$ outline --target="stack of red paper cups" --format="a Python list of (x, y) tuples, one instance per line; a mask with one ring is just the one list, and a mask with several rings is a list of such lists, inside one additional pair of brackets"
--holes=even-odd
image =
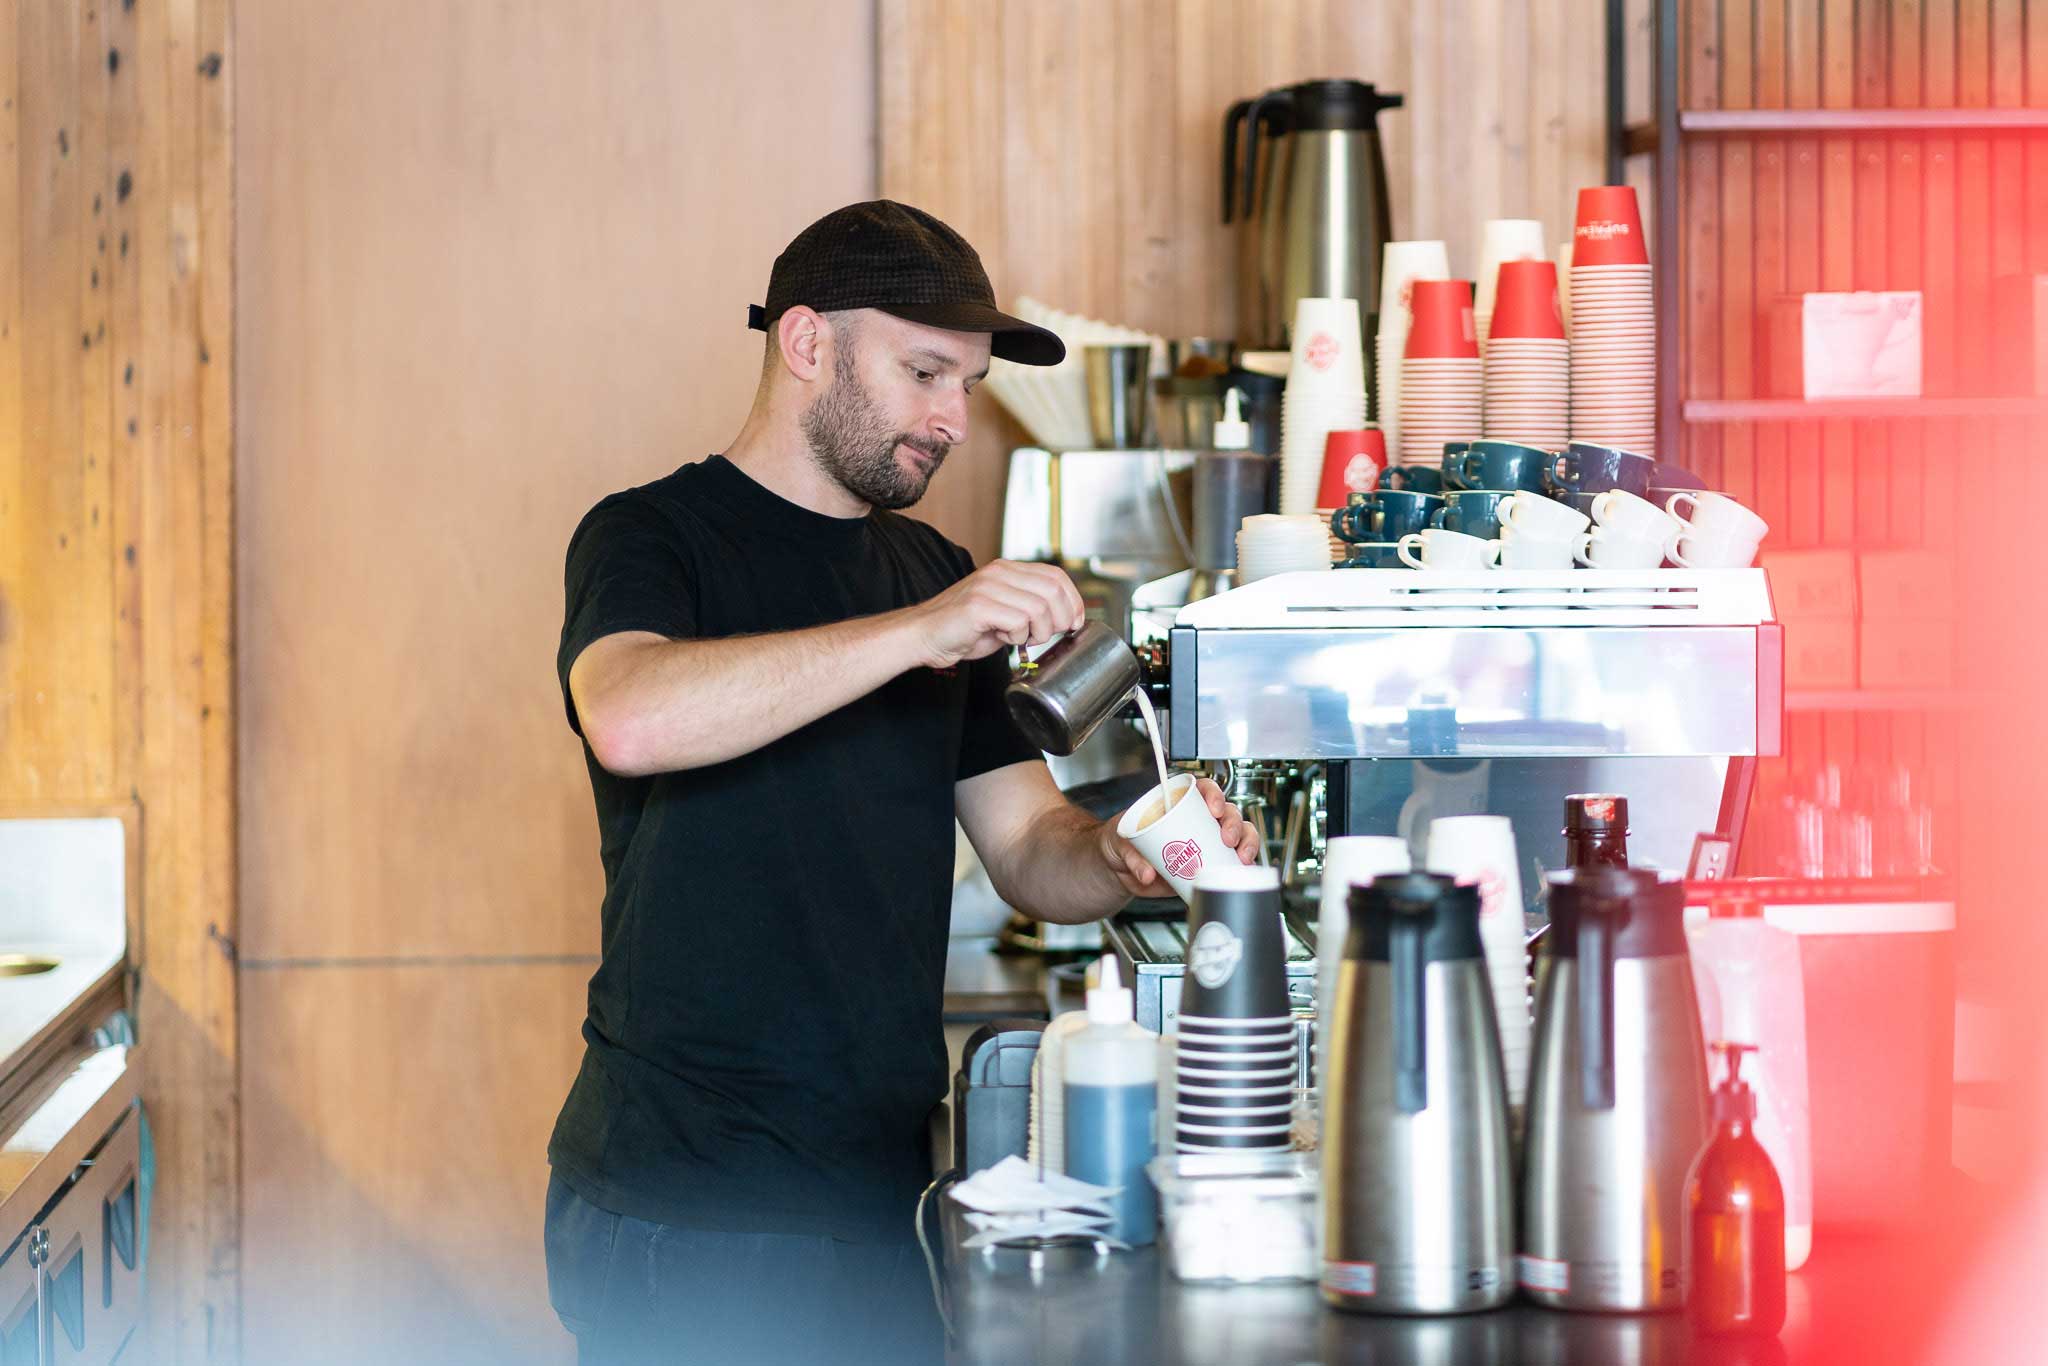
[(1635, 191), (1628, 186), (1604, 186), (1581, 189), (1572, 248), (1570, 287), (1571, 438), (1575, 441), (1614, 446), (1647, 455), (1655, 451), (1655, 320), (1651, 271)]
[(1502, 263), (1498, 272), (1491, 340), (1484, 359), (1485, 436), (1557, 450), (1568, 443), (1570, 423), (1569, 353), (1558, 302), (1556, 269), (1545, 260), (1516, 260)]
[(1467, 441), (1483, 435), (1483, 374), (1477, 346), (1470, 286), (1463, 280), (1415, 280), (1410, 291), (1411, 324), (1403, 354), (1400, 389), (1400, 461), (1407, 464), (1437, 464), (1446, 442)]

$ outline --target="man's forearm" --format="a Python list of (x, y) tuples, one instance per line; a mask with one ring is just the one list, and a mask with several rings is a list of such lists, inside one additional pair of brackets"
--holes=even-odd
[(1074, 805), (1068, 804), (1045, 811), (1022, 842), (1003, 878), (1005, 899), (1034, 918), (1046, 922), (1076, 924), (1101, 919), (1127, 904), (1132, 894), (1123, 887), (1101, 851), (1102, 823)]
[(795, 631), (720, 639), (668, 641), (637, 647), (597, 686), (607, 742), (599, 761), (625, 777), (682, 770), (719, 763), (756, 750), (873, 691), (916, 663), (918, 646), (908, 612), (899, 611)]

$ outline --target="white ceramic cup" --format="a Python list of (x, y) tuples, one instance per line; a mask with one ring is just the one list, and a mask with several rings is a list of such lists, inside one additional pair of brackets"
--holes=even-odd
[(1728, 569), (1747, 568), (1753, 563), (1761, 541), (1743, 536), (1710, 537), (1683, 530), (1676, 538), (1669, 552), (1669, 559), (1687, 569)]
[(1675, 519), (1651, 502), (1625, 490), (1616, 488), (1599, 493), (1590, 503), (1591, 519), (1597, 524), (1621, 536), (1633, 538), (1657, 538), (1666, 540), (1678, 530)]
[(1502, 502), (1497, 517), (1503, 528), (1512, 528), (1527, 535), (1568, 542), (1570, 538), (1588, 529), (1588, 517), (1570, 505), (1528, 490), (1520, 490)]
[[(1750, 509), (1724, 494), (1706, 491), (1680, 491), (1672, 494), (1665, 505), (1668, 515), (1683, 523), (1688, 532), (1709, 539), (1745, 539), (1760, 543), (1769, 530), (1768, 524)], [(1689, 512), (1681, 513), (1679, 509), (1682, 503), (1689, 507)]]
[[(1482, 570), (1494, 567), (1499, 551), (1499, 542), (1446, 530), (1433, 529), (1406, 535), (1396, 543), (1396, 556), (1410, 568), (1440, 570)], [(1420, 559), (1410, 553), (1417, 548), (1420, 552)]]
[[(1164, 784), (1154, 786), (1129, 809), (1119, 821), (1116, 833), (1131, 842), (1184, 900), (1189, 899), (1195, 878), (1203, 869), (1225, 862), (1240, 863), (1237, 853), (1224, 842), (1219, 824), (1197, 791), (1194, 774), (1175, 774)], [(1139, 822), (1162, 796), (1167, 806), (1164, 813), (1140, 830)]]
[(1577, 538), (1573, 558), (1584, 567), (1608, 570), (1646, 570), (1660, 568), (1669, 548), (1669, 537), (1636, 537), (1621, 535), (1608, 528), (1597, 528)]
[(1569, 570), (1574, 568), (1574, 540), (1569, 537), (1550, 539), (1519, 531), (1512, 527), (1505, 527), (1500, 538), (1499, 567), (1503, 569), (1526, 570)]

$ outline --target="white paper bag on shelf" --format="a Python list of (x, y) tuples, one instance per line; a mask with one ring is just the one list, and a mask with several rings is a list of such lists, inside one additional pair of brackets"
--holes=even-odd
[(1802, 354), (1805, 398), (1812, 399), (1919, 396), (1922, 390), (1923, 299), (1918, 291), (1807, 293), (1802, 298)]

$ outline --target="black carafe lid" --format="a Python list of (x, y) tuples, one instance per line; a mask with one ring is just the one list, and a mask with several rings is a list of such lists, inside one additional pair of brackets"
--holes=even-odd
[(1402, 106), (1403, 98), (1400, 94), (1379, 92), (1372, 84), (1349, 79), (1319, 79), (1299, 83), (1287, 89), (1292, 111), (1291, 126), (1296, 131), (1354, 131), (1375, 129), (1377, 112)]
[(1385, 875), (1351, 889), (1348, 902), (1352, 928), (1345, 949), (1345, 957), (1389, 962), (1391, 937), (1397, 924), (1420, 924), (1423, 957), (1427, 962), (1482, 958), (1484, 953), (1478, 930), (1480, 898), (1476, 885), (1462, 885), (1447, 875), (1416, 872)]
[(1428, 963), (1482, 959), (1483, 951), (1478, 929), (1479, 889), (1440, 874), (1410, 873), (1385, 875), (1352, 890), (1348, 903), (1354, 923), (1346, 947), (1346, 957), (1388, 963), (1396, 1108), (1411, 1115), (1428, 1108), (1428, 1034), (1426, 975)]
[(1576, 990), (1580, 1044), (1581, 1103), (1588, 1109), (1610, 1109), (1615, 1103), (1614, 966), (1619, 959), (1685, 955), (1684, 883), (1644, 870), (1591, 864), (1549, 876), (1549, 952), (1557, 958), (1577, 960)]
[(1685, 896), (1684, 882), (1646, 870), (1595, 865), (1556, 872), (1547, 877), (1550, 928), (1545, 937), (1550, 953), (1563, 957), (1578, 956), (1579, 927), (1589, 915), (1601, 915), (1612, 938), (1612, 955), (1618, 959), (1682, 954), (1688, 951), (1683, 920)]

